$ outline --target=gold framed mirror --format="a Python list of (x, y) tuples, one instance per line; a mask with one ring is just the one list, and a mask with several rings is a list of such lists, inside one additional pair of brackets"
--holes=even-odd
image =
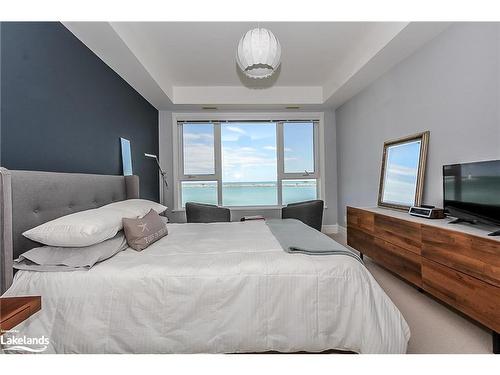
[(412, 206), (419, 206), (422, 202), (423, 191), (427, 154), (430, 131), (424, 132), (398, 139), (388, 141), (384, 143), (378, 198), (378, 206), (404, 210), (408, 210)]

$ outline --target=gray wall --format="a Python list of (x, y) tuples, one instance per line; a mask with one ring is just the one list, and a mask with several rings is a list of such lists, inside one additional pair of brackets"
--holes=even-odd
[(13, 169), (110, 174), (122, 174), (122, 169), (119, 137), (130, 138), (134, 173), (140, 176), (141, 197), (158, 200), (157, 168), (154, 162), (144, 158), (143, 152), (158, 153), (158, 111), (59, 22), (2, 22), (0, 26), (1, 74), (1, 126), (0, 141), (1, 165)]
[[(337, 224), (337, 167), (336, 136), (335, 117), (333, 111), (329, 110), (324, 112), (325, 118), (325, 140), (326, 172), (325, 170), (326, 195), (325, 202), (328, 207), (324, 213), (323, 225), (333, 225)], [(172, 172), (173, 168), (172, 153), (172, 112), (168, 111), (160, 111), (159, 136), (160, 159), (167, 172), (168, 176), (169, 188), (165, 195), (165, 202), (170, 209), (173, 208), (173, 187)], [(238, 221), (242, 216), (260, 214), (270, 218), (279, 218), (281, 214), (280, 210), (258, 210), (252, 211), (232, 210), (232, 219)], [(185, 217), (184, 212), (170, 212), (168, 216), (171, 221), (176, 222), (181, 222), (185, 221)], [(207, 113), (207, 119), (211, 114)], [(258, 111), (252, 111), (253, 114)]]
[(383, 141), (427, 130), (431, 130), (424, 198), (425, 203), (442, 206), (442, 164), (495, 159), (500, 159), (500, 92), (500, 25), (491, 23), (456, 23), (336, 110), (338, 161), (338, 192), (339, 224), (345, 225), (345, 205), (364, 206), (376, 206)]
[(325, 127), (324, 131), (325, 135), (325, 175), (326, 197), (326, 204), (329, 208), (325, 210), (324, 219), (324, 225), (336, 225), (338, 216), (338, 194), (337, 190), (338, 186), (337, 182), (338, 178), (337, 163), (338, 152), (337, 147), (337, 131), (335, 114), (333, 110), (324, 111), (325, 123)]

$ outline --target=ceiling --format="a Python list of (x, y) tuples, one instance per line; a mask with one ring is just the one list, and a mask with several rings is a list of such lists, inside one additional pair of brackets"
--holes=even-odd
[[(257, 27), (257, 23), (212, 23), (208, 22), (200, 23), (191, 22), (165, 23), (152, 22), (148, 23), (128, 22), (124, 23), (114, 23), (113, 27), (132, 49), (136, 54), (144, 57), (144, 62), (153, 69), (163, 69), (168, 72), (174, 86), (237, 86), (246, 83), (236, 66), (235, 53), (238, 42), (242, 35), (251, 28)], [(262, 23), (260, 27), (267, 27), (276, 35), (282, 46), (282, 63), (281, 70), (273, 80), (275, 85), (284, 86), (320, 86), (332, 75), (334, 68), (342, 64), (345, 58), (354, 52), (352, 46), (359, 44), (376, 28), (377, 24), (367, 23), (287, 23)]]
[(271, 30), (279, 40), (282, 47), (281, 67), (270, 79), (258, 80), (247, 78), (238, 69), (235, 60), (235, 52), (239, 40), (246, 31), (258, 25), (254, 22), (66, 22), (65, 26), (158, 109), (171, 109), (178, 106), (199, 108), (204, 105), (215, 105), (221, 108), (263, 106), (268, 108), (293, 105), (303, 107), (336, 107), (447, 27), (447, 23), (367, 22), (266, 22), (259, 25)]

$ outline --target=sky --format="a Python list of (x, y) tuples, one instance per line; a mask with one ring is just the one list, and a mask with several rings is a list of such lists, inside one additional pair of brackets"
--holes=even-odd
[(184, 151), (183, 155), (184, 167), (184, 174), (188, 175), (205, 174), (215, 174), (214, 170), (215, 166), (214, 161), (214, 145), (213, 124), (183, 124), (183, 141)]
[[(222, 178), (224, 182), (253, 182), (276, 181), (277, 177), (276, 130), (276, 123), (267, 122), (259, 123), (239, 123), (234, 122), (221, 124), (222, 159)], [(183, 132), (184, 150), (184, 162), (185, 174), (214, 174), (214, 140), (212, 124), (184, 124)], [(313, 138), (313, 123), (295, 124), (284, 124), (284, 138), (285, 172), (303, 172), (307, 169), (311, 173), (314, 167)]]
[(284, 123), (284, 145), (285, 167), (285, 173), (293, 173), (314, 172), (314, 130), (313, 123), (304, 123), (300, 124), (294, 123)]
[(276, 132), (276, 127), (275, 123), (231, 123), (231, 124), (221, 124), (222, 160), (222, 179), (226, 182), (252, 182), (273, 181), (277, 180)]

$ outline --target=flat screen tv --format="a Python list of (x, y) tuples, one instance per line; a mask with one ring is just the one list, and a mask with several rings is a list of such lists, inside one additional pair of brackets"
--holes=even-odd
[(452, 216), (456, 217), (458, 221), (477, 222), (488, 224), (500, 225), (500, 160), (448, 165), (443, 166), (444, 209)]

